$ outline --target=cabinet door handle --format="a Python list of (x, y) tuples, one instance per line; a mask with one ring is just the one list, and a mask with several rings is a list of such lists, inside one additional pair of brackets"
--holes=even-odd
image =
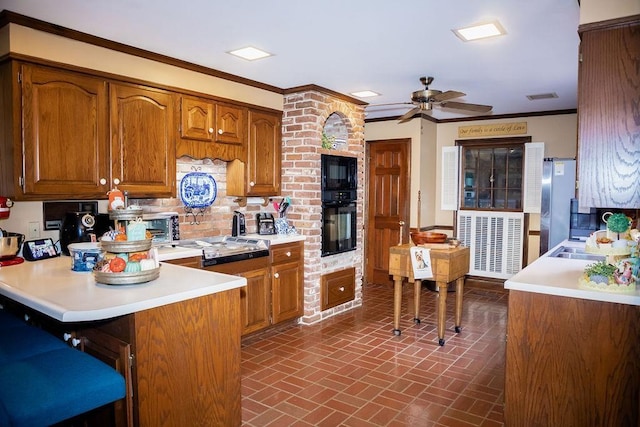
[(107, 182), (108, 181), (104, 178), (101, 178), (99, 181), (99, 182), (101, 185), (105, 185)]
[(210, 134), (213, 134), (214, 132), (214, 130), (211, 126), (208, 131), (209, 131)]
[(248, 184), (252, 187), (255, 186), (255, 182), (252, 181)]
[(218, 132), (219, 135), (222, 135), (224, 133), (222, 129), (219, 129)]
[(81, 342), (81, 340), (77, 338), (73, 337), (73, 335), (69, 333), (64, 333), (63, 336), (64, 341), (70, 343), (73, 347), (77, 347)]
[(339, 291), (342, 292), (346, 291), (345, 290), (345, 287), (339, 287)]
[(287, 257), (291, 257), (291, 252), (289, 251), (287, 251), (286, 254)]
[(275, 273), (274, 276), (274, 278), (277, 278), (275, 279), (279, 278), (279, 273)]

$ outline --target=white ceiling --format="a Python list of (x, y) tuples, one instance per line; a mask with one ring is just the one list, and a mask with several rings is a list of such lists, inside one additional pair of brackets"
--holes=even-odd
[[(435, 76), (431, 89), (461, 91), (468, 95), (455, 101), (494, 105), (493, 115), (571, 109), (577, 108), (577, 89), (579, 4), (576, 0), (543, 0), (527, 1), (505, 0), (327, 0), (314, 2), (295, 0), (235, 0), (231, 1), (191, 0), (180, 2), (169, 0), (2, 0), (0, 8), (122, 43), (173, 57), (285, 89), (310, 84), (315, 84), (343, 94), (368, 89), (383, 95), (362, 100), (372, 104), (409, 102), (412, 91), (423, 89), (418, 77)], [(453, 34), (452, 29), (499, 19), (507, 32), (506, 36), (480, 41), (464, 43)], [(233, 57), (225, 52), (250, 45), (272, 52), (273, 57), (251, 62)], [(412, 105), (399, 105), (394, 109), (371, 106), (367, 108), (367, 118), (399, 116)], [(472, 116), (436, 107), (432, 117), (440, 119)], [(555, 92), (558, 99), (528, 101), (526, 95)]]

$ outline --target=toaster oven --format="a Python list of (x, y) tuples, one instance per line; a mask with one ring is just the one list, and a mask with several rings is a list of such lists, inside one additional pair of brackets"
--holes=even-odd
[(164, 212), (160, 213), (149, 213), (143, 214), (142, 219), (147, 223), (147, 230), (152, 234), (152, 241), (154, 245), (168, 245), (172, 244), (176, 241), (180, 240), (179, 223), (179, 216), (177, 212)]

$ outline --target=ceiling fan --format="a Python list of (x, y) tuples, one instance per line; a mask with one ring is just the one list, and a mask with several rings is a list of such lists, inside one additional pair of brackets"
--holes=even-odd
[(431, 111), (434, 105), (445, 108), (449, 108), (469, 111), (479, 113), (487, 113), (492, 110), (492, 106), (488, 105), (475, 104), (452, 101), (450, 99), (458, 98), (466, 95), (465, 93), (450, 90), (443, 92), (439, 90), (429, 89), (430, 84), (434, 81), (434, 77), (421, 77), (420, 81), (426, 87), (422, 90), (413, 92), (411, 96), (411, 103), (404, 103), (417, 105), (398, 119), (400, 123), (405, 122), (409, 120), (418, 113), (422, 113)]

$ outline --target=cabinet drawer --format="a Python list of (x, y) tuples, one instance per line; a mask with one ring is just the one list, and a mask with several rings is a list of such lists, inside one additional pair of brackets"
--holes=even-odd
[(303, 247), (302, 242), (296, 242), (292, 243), (276, 245), (271, 247), (271, 264), (277, 264), (285, 262), (289, 262), (302, 260), (303, 256)]
[(347, 269), (335, 272), (322, 276), (321, 281), (321, 310), (325, 310), (353, 300), (355, 295), (355, 268), (349, 268)]

